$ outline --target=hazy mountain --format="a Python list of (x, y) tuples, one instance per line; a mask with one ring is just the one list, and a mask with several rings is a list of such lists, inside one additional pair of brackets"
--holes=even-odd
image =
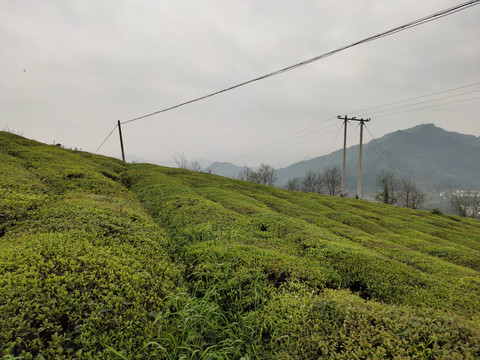
[[(173, 157), (169, 160), (154, 160), (143, 158), (133, 155), (127, 155), (126, 158), (127, 162), (136, 163), (146, 163), (158, 165), (168, 167), (172, 167), (174, 168), (179, 167), (178, 166)], [(191, 160), (187, 159), (189, 164), (191, 164), (191, 162), (196, 161), (201, 165), (202, 169), (209, 167), (209, 165), (213, 163), (212, 162), (206, 159), (202, 158), (195, 158)]]
[(209, 171), (213, 174), (219, 175), (232, 178), (236, 177), (236, 175), (240, 173), (245, 167), (243, 167), (237, 166), (228, 162), (215, 162), (210, 165), (211, 166), (206, 167), (205, 171)]
[(173, 159), (171, 160), (165, 161), (161, 161), (143, 158), (135, 155), (131, 155), (127, 154), (126, 157), (126, 161), (130, 163), (145, 163), (159, 165), (169, 167), (176, 167), (176, 164)]
[[(363, 146), (362, 178), (363, 192), (366, 193), (375, 191), (377, 177), (382, 169), (389, 169), (394, 171), (398, 177), (409, 177), (420, 183), (425, 190), (436, 190), (454, 187), (475, 188), (480, 187), (480, 137), (446, 131), (431, 124), (424, 124), (405, 130), (401, 130), (388, 134), (377, 140), (373, 140)], [(303, 178), (306, 172), (310, 170), (316, 171), (321, 170), (331, 164), (342, 166), (342, 149), (331, 154), (296, 163), (277, 171), (279, 183), (281, 184), (292, 178)], [(346, 173), (346, 187), (352, 195), (356, 193), (358, 166), (358, 155), (359, 145), (347, 148)]]
[(202, 169), (205, 169), (209, 167), (212, 163), (211, 161), (203, 158), (195, 158), (191, 160), (189, 158), (189, 163), (196, 161), (197, 162), (200, 164)]

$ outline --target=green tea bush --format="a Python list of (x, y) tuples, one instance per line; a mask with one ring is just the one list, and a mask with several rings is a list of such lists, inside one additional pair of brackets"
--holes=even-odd
[[(209, 241), (245, 244), (249, 246), (260, 246), (283, 255), (296, 256), (296, 261), (300, 263), (306, 259), (323, 271), (334, 271), (337, 275), (335, 283), (362, 297), (391, 304), (429, 305), (435, 308), (448, 309), (453, 307), (471, 315), (476, 302), (476, 289), (457, 288), (458, 278), (450, 261), (447, 266), (434, 259), (423, 249), (437, 249), (439, 242), (453, 249), (451, 260), (459, 264), (467, 264), (475, 255), (470, 257), (448, 240), (436, 238), (416, 230), (412, 233), (412, 222), (419, 228), (423, 227), (431, 231), (431, 225), (425, 220), (427, 213), (414, 211), (342, 198), (341, 205), (338, 198), (317, 196), (310, 194), (294, 193), (263, 187), (255, 184), (250, 187), (248, 183), (220, 179), (212, 176), (212, 182), (196, 181), (194, 188), (189, 186), (182, 173), (159, 168), (141, 166), (139, 169), (131, 169), (131, 174), (142, 171), (142, 175), (132, 188), (136, 193), (149, 186), (149, 206), (161, 209), (162, 224), (167, 227), (171, 238), (188, 245), (200, 241)], [(246, 197), (252, 198), (257, 210), (263, 208), (262, 212), (231, 213), (236, 203), (245, 205)], [(156, 193), (152, 186), (157, 183), (176, 183), (172, 194)], [(312, 198), (324, 205), (322, 215), (315, 215), (310, 209), (302, 209), (300, 204), (305, 202), (312, 208)], [(428, 236), (435, 241), (431, 245), (417, 235)], [(437, 273), (449, 274), (449, 280), (437, 278)], [(458, 276), (472, 276), (461, 267)], [(428, 258), (430, 272), (425, 273), (423, 268)], [(396, 233), (404, 234), (407, 230), (414, 236), (397, 236)], [(212, 190), (212, 183), (221, 186), (221, 190)], [(451, 289), (445, 297), (445, 285)], [(388, 208), (393, 208), (393, 217), (389, 215)], [(234, 193), (231, 198), (226, 195), (230, 192)]]
[(10, 134), (0, 133), (0, 351), (8, 358), (237, 359), (390, 358), (474, 359), (480, 357), (479, 337), (480, 279), (479, 268), (480, 222), (358, 200), (288, 191), (212, 175), (141, 164), (128, 165), (118, 160), (41, 144)]
[(1, 156), (0, 209), (0, 352), (7, 357), (38, 358), (116, 358), (115, 351), (143, 358), (139, 352), (156, 334), (154, 323), (156, 314), (164, 309), (168, 297), (176, 292), (180, 274), (178, 268), (170, 262), (165, 251), (166, 235), (151, 219), (138, 201), (121, 183), (121, 173), (127, 169), (111, 159), (110, 168), (105, 158), (101, 158), (102, 166), (82, 158), (80, 154), (23, 140), (14, 136), (10, 142), (1, 135), (2, 150), (12, 155)]
[(107, 344), (128, 352), (142, 345), (148, 337), (148, 331), (153, 320), (148, 313), (163, 309), (164, 299), (174, 288), (176, 271), (166, 260), (159, 242), (143, 238), (132, 239), (132, 243), (118, 242), (113, 247), (110, 239), (81, 232), (60, 233), (18, 237), (13, 239), (8, 236), (3, 238), (0, 244), (3, 250), (1, 257), (0, 285), (0, 311), (3, 319), (1, 327), (2, 350), (14, 355), (35, 356), (41, 354), (45, 356), (62, 355), (69, 356), (100, 356)]
[(338, 359), (365, 358), (391, 359), (396, 358), (408, 359), (412, 358), (439, 359), (474, 359), (480, 355), (480, 331), (469, 322), (448, 313), (405, 306), (386, 306), (370, 301), (365, 301), (345, 291), (326, 290), (322, 293), (313, 293), (299, 284), (295, 283), (278, 291), (261, 315), (264, 341), (264, 356), (279, 359), (331, 358)]

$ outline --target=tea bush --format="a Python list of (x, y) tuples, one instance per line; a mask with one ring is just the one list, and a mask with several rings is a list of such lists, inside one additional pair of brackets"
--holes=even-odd
[(165, 251), (166, 235), (151, 219), (138, 201), (121, 183), (121, 173), (127, 169), (114, 160), (96, 157), (102, 165), (88, 160), (89, 156), (39, 144), (3, 132), (0, 137), (1, 151), (11, 155), (0, 157), (1, 181), (0, 230), (0, 353), (23, 358), (116, 358), (110, 348), (133, 355), (155, 335), (155, 314), (164, 309), (167, 297), (176, 292), (180, 274), (178, 268), (170, 262)]
[(237, 359), (391, 358), (472, 359), (480, 357), (480, 271), (480, 225), (478, 221), (356, 200), (288, 191), (213, 175), (142, 164), (126, 164), (111, 158), (41, 144), (8, 133), (0, 133), (0, 350), (8, 358)]

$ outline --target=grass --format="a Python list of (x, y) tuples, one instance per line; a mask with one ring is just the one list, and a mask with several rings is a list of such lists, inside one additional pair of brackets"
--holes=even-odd
[(283, 190), (212, 175), (142, 164), (126, 164), (114, 159), (37, 143), (3, 131), (0, 135), (0, 321), (0, 349), (7, 358), (244, 359), (389, 358), (473, 359), (480, 357), (480, 221), (354, 200)]

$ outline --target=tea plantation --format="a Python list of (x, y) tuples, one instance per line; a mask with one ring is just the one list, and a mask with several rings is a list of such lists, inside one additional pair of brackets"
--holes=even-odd
[(480, 359), (480, 221), (354, 200), (283, 190), (207, 174), (143, 164), (126, 164), (118, 160), (43, 144), (0, 131), (0, 353), (4, 359), (372, 359)]

